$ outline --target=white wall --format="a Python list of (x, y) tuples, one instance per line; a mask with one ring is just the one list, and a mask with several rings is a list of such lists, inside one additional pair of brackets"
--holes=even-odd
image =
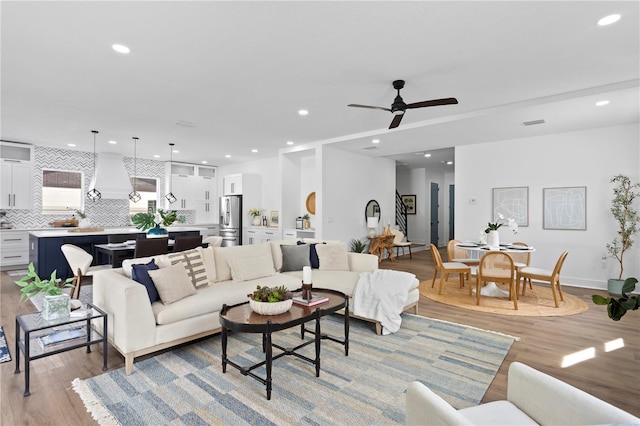
[[(517, 236), (511, 235), (508, 229), (500, 228), (501, 241), (526, 241), (537, 249), (532, 256), (532, 265), (552, 269), (562, 251), (570, 251), (561, 273), (564, 284), (605, 289), (607, 279), (618, 275), (617, 262), (610, 260), (603, 264), (601, 257), (606, 254), (606, 244), (615, 238), (617, 228), (609, 210), (613, 192), (609, 181), (616, 174), (626, 174), (636, 183), (640, 176), (640, 137), (638, 124), (627, 125), (481, 144), (456, 147), (456, 199), (456, 239), (477, 240), (480, 232), (492, 218), (492, 188), (525, 186), (529, 188), (529, 227), (520, 227)], [(543, 188), (567, 187), (587, 186), (587, 227), (586, 231), (543, 230)], [(636, 244), (625, 256), (625, 277), (640, 277), (640, 236), (635, 236)], [(468, 203), (471, 198), (478, 200), (475, 206)]]
[(340, 240), (348, 243), (353, 238), (365, 241), (367, 233), (365, 217), (365, 208), (368, 201), (374, 198), (380, 204), (381, 216), (381, 224), (395, 223), (395, 160), (371, 157), (343, 150), (325, 144), (320, 148), (321, 156), (322, 183), (320, 189), (321, 197), (322, 238)]

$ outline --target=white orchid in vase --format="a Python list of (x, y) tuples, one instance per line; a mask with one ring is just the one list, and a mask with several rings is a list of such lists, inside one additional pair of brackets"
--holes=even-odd
[(518, 233), (518, 225), (514, 218), (510, 218), (506, 219), (502, 214), (498, 214), (498, 219), (493, 222), (488, 222), (487, 227), (482, 229), (480, 235), (480, 240), (482, 243), (486, 243), (486, 236), (492, 231), (498, 231), (499, 228), (505, 225), (507, 225), (514, 235)]

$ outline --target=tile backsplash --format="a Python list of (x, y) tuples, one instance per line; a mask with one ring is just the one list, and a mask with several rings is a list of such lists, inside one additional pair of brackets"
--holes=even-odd
[[(93, 170), (93, 153), (45, 147), (34, 146), (33, 207), (29, 210), (5, 210), (6, 214), (4, 220), (11, 223), (15, 229), (35, 229), (52, 227), (48, 224), (55, 220), (66, 219), (71, 215), (57, 214), (42, 214), (42, 169), (56, 169), (83, 172), (85, 191), (90, 186)], [(129, 218), (129, 200), (101, 199), (95, 202), (85, 199), (84, 211), (91, 222), (91, 226), (102, 227), (119, 227), (131, 225)], [(160, 161), (144, 159), (138, 159), (136, 167), (138, 176), (158, 178), (158, 190), (160, 194), (164, 194), (164, 162)], [(178, 215), (185, 216), (185, 224), (193, 224), (195, 219), (195, 211), (178, 211)], [(133, 175), (134, 163), (133, 158), (124, 157), (125, 168), (129, 174)]]

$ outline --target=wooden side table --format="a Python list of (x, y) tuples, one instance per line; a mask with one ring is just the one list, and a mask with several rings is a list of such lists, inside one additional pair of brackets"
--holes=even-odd
[(394, 235), (379, 235), (381, 236), (368, 237), (370, 244), (369, 253), (378, 256), (379, 262), (381, 261), (386, 249), (388, 256), (389, 261), (394, 261), (395, 259), (393, 252), (393, 247)]

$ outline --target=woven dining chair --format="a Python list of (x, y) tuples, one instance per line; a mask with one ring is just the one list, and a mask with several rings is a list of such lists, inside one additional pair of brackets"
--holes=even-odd
[[(481, 288), (481, 284), (485, 284), (489, 282), (502, 283), (508, 284), (509, 288), (509, 300), (513, 301), (515, 310), (518, 310), (517, 298), (518, 290), (516, 286), (516, 278), (514, 262), (511, 256), (506, 253), (498, 251), (489, 251), (481, 257), (476, 278), (476, 304), (480, 305)], [(469, 294), (473, 293), (470, 285)]]
[(432, 253), (435, 270), (432, 285), (432, 289), (435, 285), (437, 274), (440, 273), (440, 277), (438, 294), (442, 294), (443, 285), (445, 280), (447, 280), (449, 274), (459, 274), (460, 278), (460, 288), (464, 288), (464, 276), (470, 274), (471, 270), (469, 266), (462, 263), (454, 262), (443, 262), (440, 254), (437, 248), (434, 244), (430, 244), (430, 248)]

